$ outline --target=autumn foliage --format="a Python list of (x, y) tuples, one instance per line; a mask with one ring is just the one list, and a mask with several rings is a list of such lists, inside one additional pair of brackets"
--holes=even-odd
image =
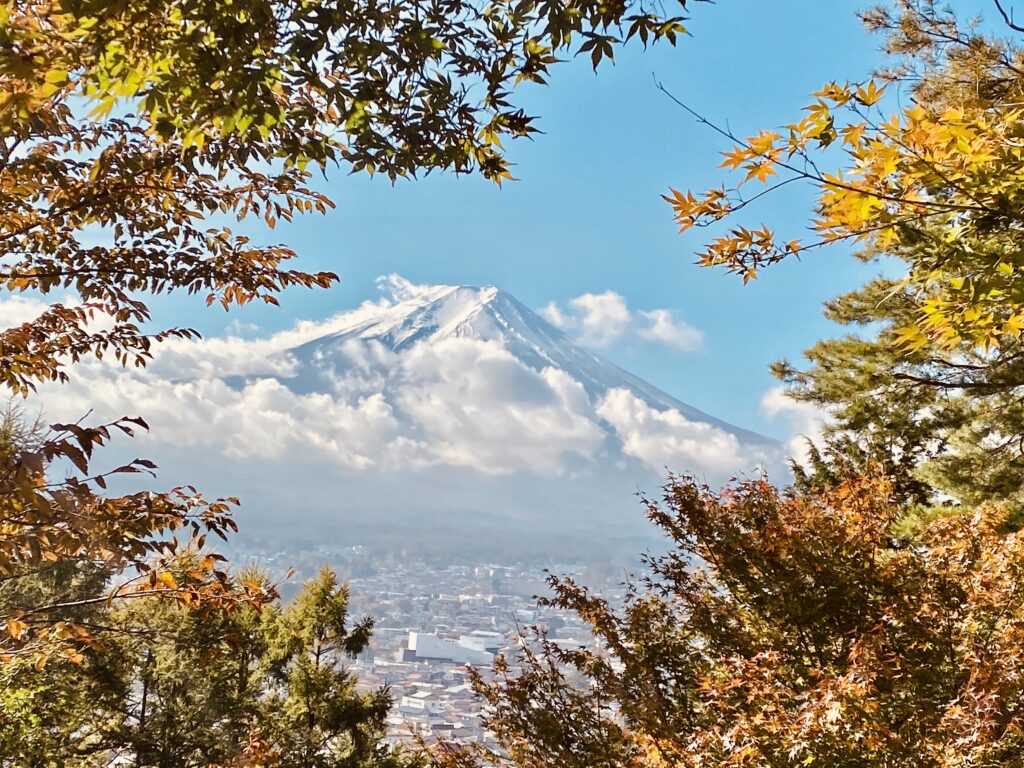
[[(311, 175), (340, 165), (395, 180), (437, 170), (476, 172), (499, 183), (512, 177), (502, 140), (535, 134), (534, 119), (514, 102), (520, 83), (544, 83), (560, 56), (584, 55), (595, 68), (626, 41), (676, 43), (684, 17), (631, 2), (326, 2), (303, 0), (200, 0), (112, 3), (99, 0), (0, 3), (0, 288), (40, 298), (48, 304), (38, 316), (0, 332), (0, 385), (13, 395), (28, 395), (42, 382), (65, 382), (84, 358), (108, 358), (126, 366), (146, 366), (154, 344), (168, 338), (195, 338), (195, 330), (155, 324), (149, 307), (154, 296), (175, 292), (227, 309), (253, 301), (275, 304), (288, 288), (329, 288), (337, 275), (296, 269), (293, 249), (236, 231), (239, 221), (259, 219), (267, 229), (334, 205), (311, 185)], [(93, 765), (130, 756), (137, 765), (391, 765), (392, 756), (377, 744), (389, 697), (356, 695), (340, 658), (365, 646), (368, 626), (345, 627), (345, 590), (326, 574), (280, 619), (274, 584), (266, 578), (234, 578), (207, 546), (207, 537), (230, 534), (235, 498), (207, 500), (192, 487), (122, 494), (107, 492), (108, 479), (155, 470), (147, 459), (103, 469), (99, 448), (148, 427), (140, 416), (91, 425), (81, 422), (32, 427), (13, 415), (3, 421), (0, 452), (0, 764)], [(220, 653), (222, 677), (201, 672)]]
[[(735, 145), (724, 153), (723, 168), (739, 172), (737, 181), (702, 193), (672, 191), (666, 196), (682, 232), (736, 217), (765, 196), (794, 183), (811, 185), (817, 196), (810, 237), (781, 236), (766, 225), (733, 225), (699, 252), (699, 262), (706, 266), (721, 266), (750, 280), (765, 266), (829, 245), (844, 243), (904, 259), (909, 267), (905, 282), (919, 299), (917, 322), (901, 329), (903, 343), (912, 349), (927, 345), (947, 351), (963, 343), (989, 348), (1017, 339), (1024, 328), (1024, 304), (1021, 299), (1018, 232), (1024, 152), (1019, 141), (1023, 124), (1024, 61), (1016, 43), (978, 32), (968, 21), (928, 0), (904, 0), (864, 14), (870, 28), (888, 34), (888, 49), (896, 55), (896, 66), (860, 83), (828, 82), (815, 94), (798, 121), (743, 139), (718, 128)], [(896, 91), (902, 91), (903, 107), (895, 107)]]
[[(721, 165), (730, 182), (704, 192), (672, 189), (665, 197), (682, 232), (712, 232), (697, 261), (751, 280), (774, 263), (845, 248), (898, 261), (904, 269), (828, 303), (827, 314), (859, 332), (809, 348), (806, 369), (782, 361), (774, 367), (794, 397), (821, 406), (834, 421), (785, 492), (759, 479), (716, 490), (676, 475), (645, 511), (667, 538), (616, 603), (570, 579), (552, 578), (544, 606), (576, 612), (593, 630), (594, 644), (577, 649), (528, 632), (517, 656), (474, 678), (496, 746), (436, 744), (424, 757), (440, 767), (661, 768), (668, 766), (965, 768), (1024, 765), (1024, 491), (1024, 51), (1013, 35), (1024, 33), (1001, 1), (993, 1), (1003, 33), (985, 31), (931, 0), (899, 0), (862, 16), (885, 40), (893, 65), (859, 82), (825, 82), (794, 121), (742, 137), (681, 106), (728, 140)], [(499, 183), (512, 176), (501, 139), (533, 135), (533, 119), (513, 102), (518, 83), (543, 83), (560, 55), (584, 55), (595, 68), (627, 40), (675, 42), (685, 19), (631, 3), (210, 1), (111, 3), (78, 0), (0, 5), (0, 284), (9, 291), (75, 297), (53, 302), (38, 318), (0, 333), (0, 383), (15, 394), (74, 375), (74, 363), (92, 355), (145, 366), (154, 343), (192, 330), (150, 327), (149, 297), (177, 290), (227, 308), (253, 301), (275, 302), (286, 289), (328, 287), (337, 276), (293, 269), (296, 254), (285, 245), (259, 244), (231, 227), (256, 216), (268, 227), (332, 205), (311, 183), (311, 171), (339, 164), (395, 179), (435, 170), (474, 171)], [(273, 582), (260, 572), (232, 573), (204, 545), (233, 530), (232, 499), (208, 500), (192, 488), (113, 495), (107, 478), (153, 471), (147, 460), (96, 470), (98, 448), (147, 425), (141, 418), (29, 428), (12, 415), (0, 436), (0, 761), (31, 753), (34, 765), (91, 765), (120, 754), (143, 766), (372, 766), (405, 764), (408, 756), (380, 748), (388, 691), (357, 693), (343, 660), (365, 649), (371, 623), (348, 621), (346, 589), (325, 571), (288, 607), (279, 604)], [(816, 193), (807, 233), (781, 233), (749, 216), (761, 199), (799, 183)]]
[[(347, 588), (327, 569), (313, 577), (287, 606), (276, 600), (224, 610), (197, 611), (185, 603), (153, 596), (81, 605), (76, 609), (79, 622), (87, 627), (106, 626), (102, 651), (87, 650), (77, 663), (62, 657), (38, 667), (27, 657), (17, 657), (0, 667), (0, 754), (14, 766), (89, 768), (123, 761), (158, 768), (395, 768), (414, 765), (409, 755), (381, 744), (391, 700), (386, 689), (357, 690), (348, 661), (366, 647), (372, 622), (349, 617)], [(6, 600), (18, 593), (46, 595), (90, 582), (105, 571), (92, 565), (28, 575), (16, 585), (0, 584), (0, 597)], [(187, 553), (166, 560), (165, 578), (185, 585), (205, 569), (200, 557)], [(273, 583), (265, 573), (249, 568), (222, 576), (235, 590), (270, 591)]]
[[(682, 16), (656, 13), (630, 3), (353, 2), (346, 3), (268, 0), (109, 3), (87, 0), (0, 3), (0, 285), (5, 291), (41, 297), (49, 304), (36, 318), (0, 331), (0, 385), (15, 395), (28, 395), (41, 382), (65, 382), (83, 358), (108, 358), (127, 366), (146, 366), (154, 344), (171, 337), (195, 338), (195, 330), (155, 325), (149, 304), (157, 294), (192, 294), (226, 309), (256, 300), (273, 304), (290, 288), (327, 288), (338, 279), (332, 272), (309, 272), (292, 267), (297, 254), (286, 245), (259, 242), (234, 229), (240, 221), (258, 218), (269, 230), (300, 215), (326, 211), (333, 203), (310, 185), (311, 173), (339, 165), (396, 178), (439, 170), (478, 172), (498, 182), (511, 177), (501, 138), (529, 136), (534, 120), (512, 102), (513, 89), (522, 82), (543, 83), (560, 53), (585, 54), (595, 68), (626, 40), (674, 42), (683, 31)], [(110, 577), (89, 583), (89, 591), (33, 603), (29, 592), (0, 607), (4, 628), (0, 659), (31, 652), (44, 665), (47, 643), (62, 639), (76, 662), (95, 634), (68, 618), (83, 604), (141, 594), (164, 595), (201, 610), (273, 598), (230, 586), (211, 559), (185, 584), (159, 564), (162, 557), (232, 530), (231, 499), (207, 501), (191, 487), (121, 496), (104, 494), (107, 476), (152, 471), (154, 464), (140, 460), (109, 470), (94, 467), (94, 452), (114, 435), (129, 436), (146, 422), (134, 416), (104, 425), (66, 424), (0, 447), (0, 585), (43, 569), (95, 565)]]
[[(826, 314), (854, 332), (818, 342), (806, 352), (807, 367), (781, 361), (773, 368), (795, 398), (818, 405), (832, 421), (784, 493), (764, 480), (735, 483), (718, 493), (687, 477), (671, 477), (660, 502), (647, 502), (648, 517), (667, 535), (667, 552), (646, 557), (644, 571), (627, 579), (625, 600), (614, 601), (570, 579), (553, 578), (543, 604), (576, 612), (594, 631), (592, 647), (571, 649), (536, 632), (526, 638), (518, 658), (499, 663), (495, 678), (476, 677), (498, 748), (441, 746), (432, 753), (437, 766), (582, 766), (919, 767), (1018, 766), (1024, 754), (1024, 625), (1021, 473), (1024, 469), (1022, 244), (1024, 54), (1017, 40), (1023, 31), (1004, 2), (992, 2), (999, 31), (980, 26), (933, 0), (899, 0), (862, 15), (869, 28), (884, 34), (893, 66), (859, 82), (826, 82), (796, 121), (742, 138), (679, 100), (682, 109), (729, 140), (721, 165), (732, 181), (703, 192), (672, 189), (665, 197), (682, 232), (711, 232), (697, 262), (751, 279), (780, 261), (852, 250), (865, 260), (884, 255), (902, 267), (826, 304)], [(781, 233), (749, 217), (760, 200), (798, 184), (809, 185), (816, 198), (807, 233)]]
[[(804, 352), (805, 361), (781, 361), (772, 368), (794, 398), (814, 404), (830, 416), (829, 444), (813, 454), (816, 474), (830, 474), (829, 465), (883, 466), (905, 502), (1007, 503), (1024, 520), (1021, 386), (1024, 381), (1024, 299), (1022, 291), (1021, 193), (1024, 68), (1021, 27), (1005, 2), (987, 2), (992, 17), (984, 24), (932, 0), (898, 0), (862, 14), (867, 27), (883, 36), (889, 66), (860, 82), (826, 82), (794, 123), (762, 130), (745, 139), (718, 127), (731, 146), (724, 149), (722, 164), (731, 181), (704, 193), (673, 190), (666, 197), (682, 230), (693, 233), (705, 227), (710, 239), (697, 254), (701, 265), (728, 270), (748, 281), (770, 265), (792, 258), (834, 259), (849, 251), (862, 260), (884, 259), (879, 277), (825, 305), (825, 316), (847, 328), (847, 336), (819, 341)], [(752, 217), (765, 196), (779, 196), (795, 185), (808, 187), (816, 199), (806, 232), (781, 233)]]
[[(153, 463), (140, 459), (103, 473), (89, 473), (94, 450), (110, 440), (112, 431), (129, 435), (146, 424), (139, 419), (127, 419), (88, 428), (75, 424), (55, 425), (47, 432), (28, 431), (16, 411), (6, 415), (0, 447), (0, 509), (0, 617), (6, 627), (0, 639), (0, 663), (28, 656), (40, 670), (54, 653), (79, 665), (88, 650), (101, 650), (112, 627), (78, 619), (92, 607), (120, 600), (159, 597), (205, 612), (229, 610), (242, 605), (257, 607), (277, 596), (272, 585), (241, 585), (229, 582), (219, 562), (224, 558), (211, 553), (203, 554), (185, 574), (173, 575), (166, 564), (184, 550), (204, 547), (208, 534), (223, 538), (236, 528), (229, 511), (236, 499), (207, 500), (193, 488), (179, 488), (166, 492), (141, 492), (120, 496), (104, 495), (108, 477), (151, 472)], [(36, 590), (20, 589), (18, 585), (49, 574), (67, 582), (44, 596)], [(67, 574), (84, 569), (99, 578), (75, 580)], [(52, 475), (63, 465), (78, 470), (57, 481)]]
[[(476, 681), (490, 708), (489, 723), (507, 756), (518, 766), (937, 766), (1015, 765), (1024, 751), (1024, 678), (1021, 673), (1024, 632), (1024, 597), (1018, 589), (1024, 570), (1024, 535), (1004, 533), (1004, 514), (998, 507), (916, 519), (892, 501), (889, 482), (878, 476), (852, 478), (823, 494), (785, 498), (765, 481), (744, 482), (717, 494), (687, 478), (671, 478), (660, 503), (648, 502), (648, 515), (668, 538), (668, 553), (647, 558), (647, 571), (630, 581), (625, 605), (616, 605), (569, 579), (552, 579), (553, 595), (543, 603), (575, 611), (592, 627), (597, 643), (585, 650), (568, 649), (538, 635), (518, 665), (501, 666), (495, 682)], [(442, 766), (500, 764), (500, 758), (483, 750), (440, 749), (434, 759)]]

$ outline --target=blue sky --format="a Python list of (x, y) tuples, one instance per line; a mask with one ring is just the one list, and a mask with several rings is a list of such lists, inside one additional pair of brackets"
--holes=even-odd
[[(376, 295), (375, 277), (396, 272), (417, 283), (497, 284), (535, 309), (589, 292), (617, 291), (636, 310), (667, 308), (704, 333), (705, 345), (698, 352), (676, 352), (638, 340), (619, 342), (603, 352), (613, 360), (688, 403), (742, 426), (784, 438), (786, 425), (769, 422), (758, 409), (761, 395), (775, 384), (766, 366), (779, 357), (797, 358), (804, 347), (835, 330), (820, 315), (821, 301), (859, 284), (879, 267), (861, 265), (840, 249), (772, 269), (746, 288), (725, 273), (701, 269), (692, 263), (702, 233), (678, 236), (661, 194), (670, 186), (703, 188), (722, 180), (717, 151), (726, 148), (720, 137), (696, 123), (653, 86), (652, 75), (694, 108), (741, 134), (791, 121), (825, 80), (862, 79), (879, 60), (878, 42), (864, 31), (854, 13), (863, 3), (843, 0), (727, 0), (714, 5), (695, 4), (688, 37), (675, 48), (630, 48), (595, 76), (582, 59), (556, 68), (548, 88), (530, 87), (523, 100), (545, 134), (509, 147), (519, 180), (500, 189), (480, 178), (439, 175), (392, 185), (386, 180), (337, 173), (317, 185), (334, 199), (338, 208), (325, 217), (313, 216), (270, 233), (251, 230), (257, 238), (286, 242), (302, 254), (301, 267), (339, 272), (342, 283), (329, 292), (286, 294), (281, 308), (247, 308), (227, 315), (178, 297), (155, 305), (158, 322), (194, 325), (206, 334), (218, 334), (233, 320), (268, 331), (288, 327), (296, 318), (321, 319)], [(758, 209), (756, 217), (799, 237), (807, 220), (809, 198), (800, 192), (775, 198)]]

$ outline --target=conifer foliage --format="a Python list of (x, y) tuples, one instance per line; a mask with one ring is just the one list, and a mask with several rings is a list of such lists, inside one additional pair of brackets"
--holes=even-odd
[[(372, 623), (367, 620), (353, 622), (348, 614), (348, 592), (332, 571), (326, 569), (310, 580), (287, 606), (273, 600), (262, 607), (200, 613), (175, 602), (151, 597), (113, 604), (91, 604), (78, 610), (82, 623), (110, 627), (101, 648), (85, 650), (77, 663), (57, 658), (41, 669), (20, 658), (0, 668), (0, 724), (0, 761), (12, 765), (81, 768), (119, 763), (167, 768), (398, 768), (415, 764), (410, 755), (385, 748), (381, 742), (391, 701), (387, 690), (358, 691), (347, 663), (366, 648)], [(0, 596), (8, 600), (13, 589), (44, 595), (103, 577), (103, 571), (82, 565), (73, 571), (63, 564), (0, 586)], [(236, 588), (271, 589), (267, 575), (249, 568), (226, 577)], [(173, 562), (169, 573), (184, 583), (199, 565), (195, 555), (185, 555)]]

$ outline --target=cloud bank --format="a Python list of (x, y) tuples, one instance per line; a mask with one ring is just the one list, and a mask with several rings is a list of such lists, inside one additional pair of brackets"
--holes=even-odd
[(807, 466), (809, 457), (808, 440), (819, 445), (823, 442), (825, 428), (830, 419), (830, 415), (811, 403), (794, 400), (787, 395), (784, 387), (780, 386), (771, 389), (763, 395), (761, 402), (761, 412), (770, 419), (782, 421), (787, 425), (787, 432), (791, 435), (785, 443), (785, 454), (801, 465)]
[[(222, 462), (249, 462), (282, 468), (305, 462), (324, 462), (346, 473), (422, 472), (446, 466), (492, 476), (524, 473), (556, 478), (593, 470), (604, 462), (632, 461), (658, 475), (666, 468), (722, 480), (775, 458), (741, 444), (734, 435), (713, 425), (690, 421), (676, 410), (657, 411), (628, 390), (615, 389), (593, 398), (567, 372), (551, 367), (535, 371), (495, 342), (460, 337), (428, 340), (398, 355), (376, 341), (352, 340), (333, 346), (330, 366), (310, 372), (289, 350), (373, 317), (395, 302), (414, 298), (427, 289), (391, 275), (380, 280), (389, 295), (319, 322), (300, 321), (288, 330), (252, 339), (231, 335), (194, 341), (171, 340), (156, 347), (153, 362), (145, 369), (123, 369), (109, 362), (88, 361), (76, 365), (71, 384), (42, 386), (36, 399), (51, 420), (77, 419), (90, 410), (94, 420), (141, 414), (152, 426), (145, 451), (163, 445), (215, 466)], [(630, 332), (682, 348), (688, 330), (664, 310), (632, 314), (617, 294), (581, 296), (570, 304), (572, 322), (595, 344)], [(2, 302), (0, 319), (34, 308)]]

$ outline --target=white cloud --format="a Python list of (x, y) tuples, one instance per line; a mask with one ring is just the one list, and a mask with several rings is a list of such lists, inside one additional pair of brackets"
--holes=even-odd
[(783, 420), (786, 424), (790, 435), (785, 444), (787, 455), (799, 463), (806, 466), (808, 457), (807, 444), (808, 439), (820, 444), (829, 418), (828, 414), (812, 404), (795, 400), (788, 396), (784, 387), (780, 386), (771, 389), (762, 396), (761, 411), (767, 418)]
[(601, 294), (585, 294), (571, 300), (570, 305), (574, 313), (581, 342), (589, 346), (605, 347), (622, 337), (628, 330), (632, 319), (631, 314), (623, 297), (619, 294), (612, 291), (607, 291)]
[(236, 336), (253, 336), (261, 330), (258, 324), (242, 322), (236, 317), (231, 320), (226, 326), (227, 335)]
[(395, 378), (402, 380), (393, 399), (400, 410), (415, 426), (421, 438), (420, 462), (468, 467), (490, 474), (521, 470), (547, 475), (560, 470), (568, 453), (592, 457), (603, 441), (603, 431), (593, 418), (593, 412), (582, 386), (562, 371), (548, 368), (539, 373), (525, 366), (495, 343), (452, 338), (430, 345), (419, 345), (403, 356)]
[[(48, 301), (31, 294), (7, 294), (0, 302), (0, 331), (18, 326), (36, 319), (56, 303), (72, 308), (83, 307), (83, 302), (77, 296), (68, 295)], [(86, 314), (88, 328), (94, 331), (113, 327), (112, 317), (99, 309), (91, 308)]]
[(12, 328), (39, 317), (50, 305), (33, 296), (19, 295), (10, 295), (0, 302), (0, 330)]
[(698, 351), (703, 345), (703, 335), (699, 330), (677, 318), (671, 310), (662, 309), (631, 311), (624, 297), (618, 293), (610, 290), (599, 294), (587, 293), (570, 300), (568, 308), (564, 310), (552, 301), (540, 313), (556, 327), (571, 333), (583, 344), (594, 347), (606, 347), (626, 337), (634, 336), (643, 340), (665, 345), (681, 351)]
[(565, 315), (558, 306), (556, 302), (553, 301), (540, 310), (540, 314), (551, 323), (558, 328), (563, 330), (571, 328), (574, 322), (574, 319)]
[(596, 412), (611, 425), (621, 442), (625, 453), (639, 459), (650, 466), (678, 472), (690, 472), (709, 475), (717, 479), (723, 479), (734, 473), (750, 472), (776, 457), (766, 455), (765, 451), (741, 444), (735, 435), (707, 423), (690, 421), (676, 410), (656, 410), (627, 390), (616, 389), (608, 392), (598, 405)]
[(281, 350), (300, 333), (293, 330), (264, 339), (217, 338), (160, 345), (149, 368), (125, 370), (104, 362), (82, 362), (70, 384), (43, 386), (39, 396), (50, 419), (68, 420), (91, 410), (97, 420), (141, 413), (150, 424), (152, 443), (237, 459), (300, 461), (318, 457), (352, 470), (423, 470), (437, 466), (463, 467), (493, 476), (522, 470), (550, 476), (562, 472), (569, 456), (593, 457), (605, 437), (582, 386), (560, 370), (535, 371), (523, 365), (497, 343), (455, 338), (418, 346), (398, 356), (376, 343), (352, 342), (342, 346), (336, 368), (345, 371), (330, 380), (330, 391), (305, 393), (288, 388), (297, 362)]
[[(299, 321), (291, 329), (259, 337), (241, 338), (238, 326), (227, 335), (193, 341), (171, 340), (158, 345), (147, 369), (123, 369), (108, 360), (79, 362), (69, 385), (43, 385), (36, 400), (51, 421), (70, 421), (92, 410), (92, 421), (141, 414), (153, 428), (144, 441), (218, 468), (222, 461), (288, 468), (303, 462), (325, 461), (347, 472), (427, 471), (436, 467), (453, 467), (495, 476), (519, 471), (557, 477), (606, 458), (611, 428), (630, 456), (659, 473), (665, 468), (706, 473), (720, 480), (757, 462), (730, 432), (688, 420), (675, 411), (658, 411), (620, 389), (594, 403), (579, 382), (560, 369), (535, 370), (523, 364), (498, 343), (453, 337), (417, 345), (399, 355), (377, 342), (352, 340), (332, 346), (330, 363), (314, 380), (288, 350), (375, 317), (398, 301), (427, 296), (439, 288), (413, 284), (394, 274), (378, 281), (391, 294), (319, 322)], [(618, 293), (577, 296), (563, 318), (554, 304), (547, 313), (598, 345), (632, 332), (680, 348), (693, 348), (696, 334), (665, 310), (632, 313)], [(16, 297), (0, 302), (0, 323), (31, 319), (46, 307), (36, 299)]]
[(700, 331), (684, 322), (676, 320), (670, 310), (660, 309), (649, 311), (642, 311), (638, 314), (649, 324), (645, 327), (639, 328), (638, 335), (644, 339), (661, 343), (682, 351), (698, 351), (703, 345), (703, 336)]
[(398, 274), (393, 273), (386, 275), (378, 276), (375, 280), (378, 290), (395, 302), (401, 302), (427, 295), (435, 291), (438, 286), (426, 284), (415, 284)]

